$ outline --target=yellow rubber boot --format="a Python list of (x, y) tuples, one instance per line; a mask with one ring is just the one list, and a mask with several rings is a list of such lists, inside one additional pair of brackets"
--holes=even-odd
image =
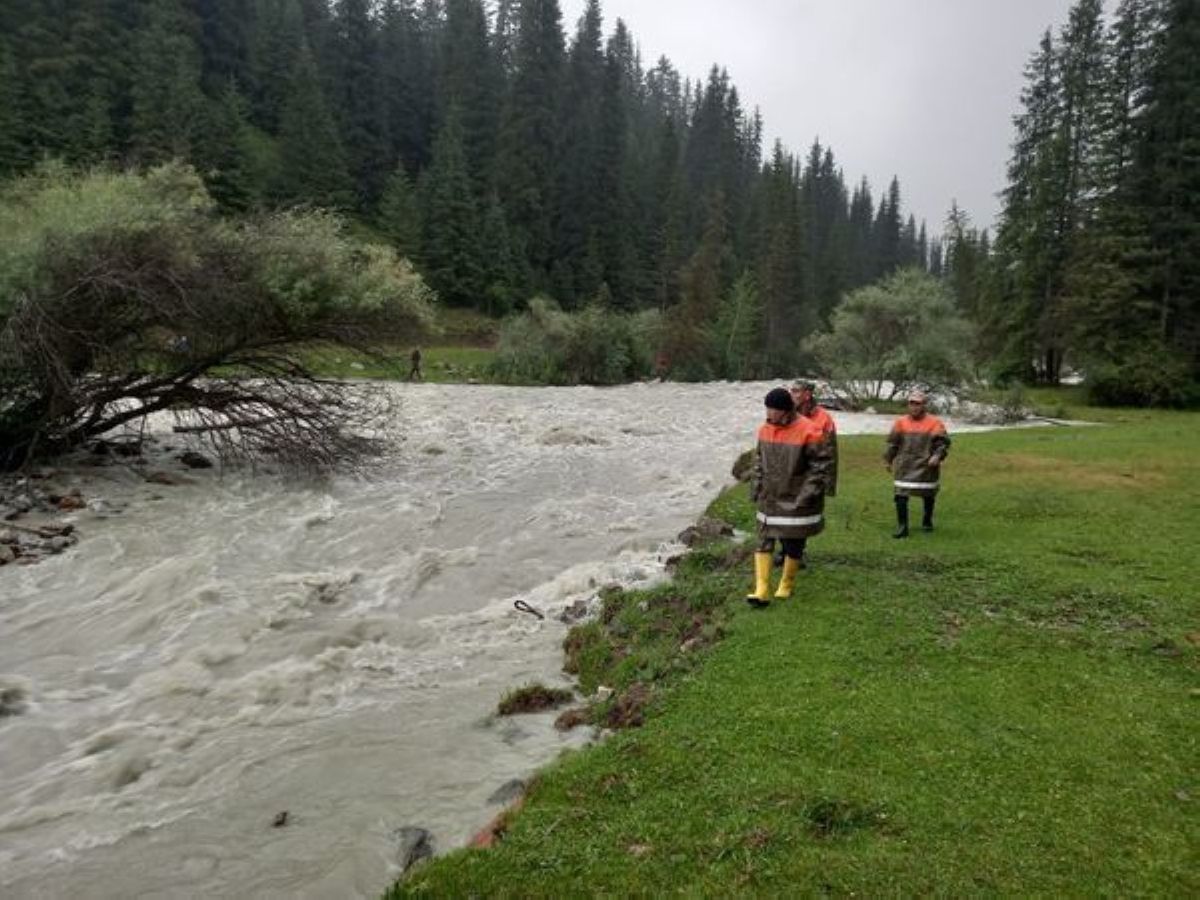
[(790, 597), (793, 589), (796, 577), (800, 567), (800, 560), (789, 557), (786, 557), (783, 565), (782, 576), (777, 589), (774, 595), (776, 599), (786, 599)]
[(772, 554), (768, 552), (756, 552), (754, 556), (755, 578), (755, 590), (746, 596), (746, 600), (751, 606), (764, 607), (769, 604), (769, 583), (772, 564)]

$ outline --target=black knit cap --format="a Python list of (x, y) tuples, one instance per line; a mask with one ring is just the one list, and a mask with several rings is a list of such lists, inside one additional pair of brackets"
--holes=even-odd
[(786, 412), (794, 412), (795, 408), (794, 402), (790, 393), (787, 389), (781, 387), (777, 387), (768, 392), (764, 400), (764, 404), (767, 408), (785, 411)]

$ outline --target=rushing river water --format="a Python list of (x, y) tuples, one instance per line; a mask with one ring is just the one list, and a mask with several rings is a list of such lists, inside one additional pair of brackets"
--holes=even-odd
[[(33, 567), (0, 569), (0, 681), (28, 691), (28, 711), (0, 722), (0, 897), (375, 897), (396, 873), (396, 829), (411, 825), (430, 829), (442, 851), (462, 844), (499, 809), (487, 800), (503, 782), (524, 776), (589, 736), (554, 732), (551, 715), (496, 720), (492, 713), (504, 690), (523, 682), (561, 683), (561, 643), (568, 626), (513, 611), (516, 598), (552, 614), (606, 583), (642, 584), (659, 578), (675, 537), (729, 479), (732, 459), (751, 444), (768, 384), (646, 384), (604, 390), (400, 385), (399, 449), (365, 475), (298, 485), (266, 475), (201, 473), (182, 486), (156, 486), (128, 466), (67, 470), (58, 480), (80, 486), (93, 505), (74, 519), (83, 538), (73, 550)], [(887, 417), (837, 413), (841, 432), (884, 432)], [(272, 828), (273, 817), (286, 809), (288, 827)]]

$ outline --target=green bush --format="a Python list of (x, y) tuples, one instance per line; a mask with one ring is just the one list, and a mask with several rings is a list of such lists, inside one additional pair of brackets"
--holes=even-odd
[(508, 383), (566, 385), (580, 384), (605, 385), (625, 383), (651, 374), (657, 322), (657, 313), (624, 315), (593, 305), (576, 314), (563, 312), (552, 299), (537, 297), (531, 301), (527, 312), (507, 320), (502, 327), (497, 354), (492, 366), (492, 375), (497, 380)]
[(916, 387), (928, 389), (960, 386), (969, 379), (971, 370), (968, 351), (973, 341), (972, 326), (956, 311), (953, 300), (939, 280), (917, 269), (906, 269), (847, 295), (833, 313), (830, 331), (814, 335), (805, 343), (805, 350), (814, 356), (816, 372), (851, 402), (892, 398)]
[(1100, 406), (1142, 406), (1172, 408), (1194, 407), (1200, 404), (1200, 386), (1192, 379), (1188, 364), (1163, 347), (1141, 347), (1133, 351), (1120, 362), (1103, 363), (1089, 370), (1085, 383), (1088, 402)]

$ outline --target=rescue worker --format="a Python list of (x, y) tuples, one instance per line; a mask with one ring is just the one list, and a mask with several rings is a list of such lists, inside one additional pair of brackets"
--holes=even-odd
[(809, 381), (795, 381), (789, 389), (796, 406), (797, 413), (810, 420), (820, 428), (829, 446), (831, 461), (826, 496), (831, 497), (836, 496), (838, 460), (837, 431), (833, 416), (815, 400), (815, 385)]
[(916, 390), (907, 399), (908, 413), (896, 420), (887, 439), (884, 462), (892, 473), (894, 481), (894, 497), (897, 519), (897, 529), (893, 536), (898, 539), (909, 537), (909, 496), (920, 496), (924, 504), (922, 527), (923, 531), (932, 531), (934, 509), (942, 464), (948, 455), (951, 442), (944, 425), (937, 417), (927, 412), (927, 396)]
[[(815, 386), (811, 381), (797, 380), (790, 386), (789, 391), (795, 404), (797, 414), (813, 422), (823, 432), (830, 451), (830, 471), (825, 495), (829, 497), (836, 496), (838, 456), (836, 425), (831, 415), (815, 400)], [(777, 552), (774, 559), (774, 565), (784, 565), (785, 556), (782, 546)], [(800, 556), (800, 568), (806, 568), (807, 559), (805, 555)]]
[(781, 541), (785, 554), (782, 575), (773, 599), (782, 600), (791, 596), (807, 539), (821, 532), (824, 526), (823, 507), (830, 463), (828, 446), (823, 433), (812, 421), (796, 414), (794, 402), (788, 390), (780, 387), (771, 390), (764, 399), (766, 422), (759, 427), (751, 484), (751, 495), (757, 507), (759, 546), (754, 556), (755, 588), (745, 599), (755, 608), (766, 608), (770, 602), (770, 579), (775, 541)]

